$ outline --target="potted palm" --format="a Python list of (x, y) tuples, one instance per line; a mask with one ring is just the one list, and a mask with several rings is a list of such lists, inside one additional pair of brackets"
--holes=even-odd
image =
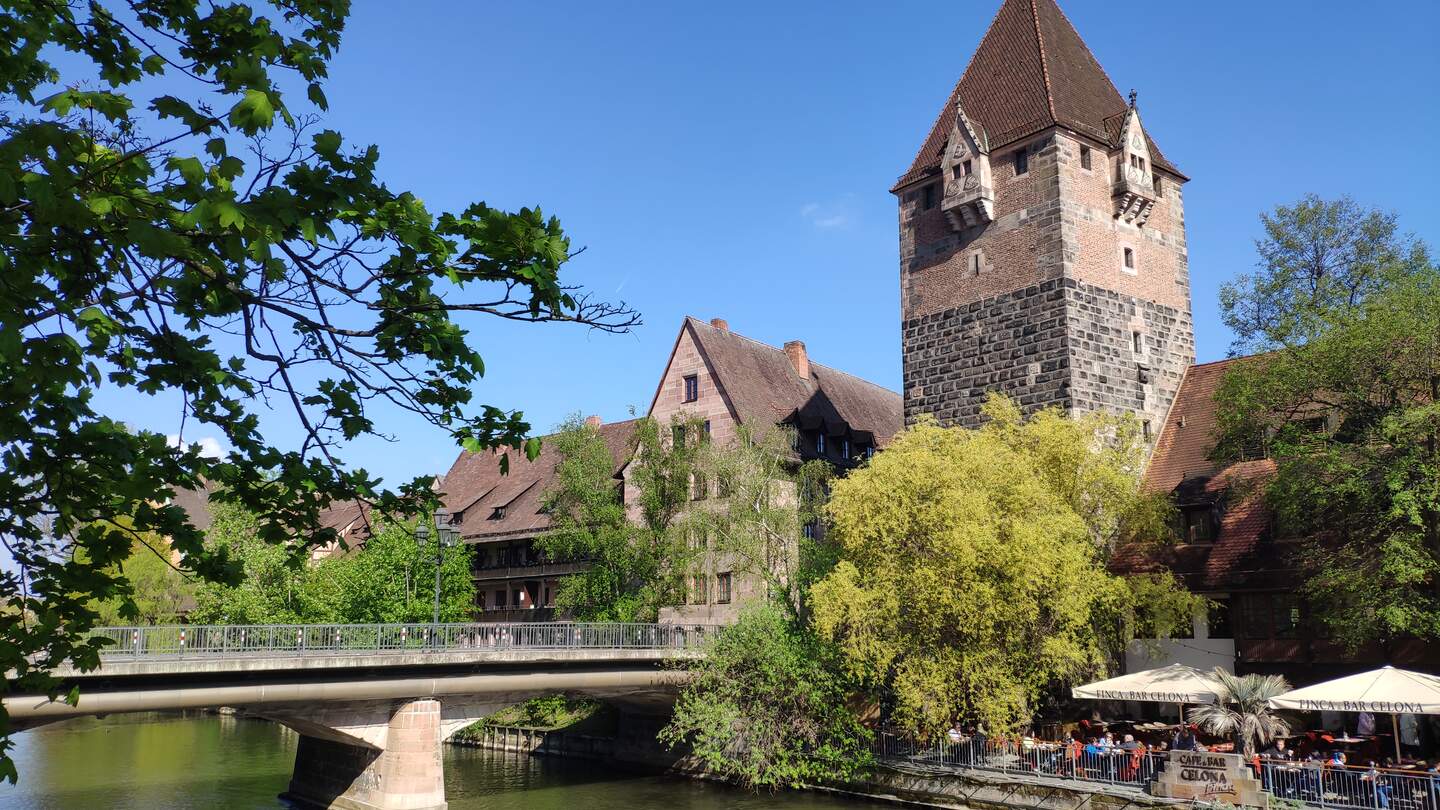
[(1289, 721), (1269, 706), (1269, 700), (1292, 689), (1284, 677), (1276, 675), (1252, 675), (1237, 676), (1217, 667), (1212, 674), (1219, 687), (1219, 698), (1216, 704), (1197, 706), (1190, 711), (1190, 717), (1200, 729), (1210, 734), (1230, 737), (1235, 743), (1236, 749), (1248, 759), (1254, 756), (1259, 746), (1270, 742), (1277, 737), (1289, 735), (1291, 728)]

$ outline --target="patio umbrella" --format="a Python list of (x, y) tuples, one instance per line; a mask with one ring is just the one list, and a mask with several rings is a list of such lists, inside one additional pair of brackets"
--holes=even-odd
[(1274, 708), (1308, 711), (1378, 712), (1391, 714), (1397, 761), (1400, 756), (1398, 714), (1417, 714), (1440, 715), (1440, 677), (1386, 666), (1380, 669), (1324, 682), (1288, 692), (1271, 699), (1268, 704)]
[(1219, 699), (1219, 686), (1209, 674), (1193, 667), (1181, 664), (1172, 665), (1128, 674), (1089, 684), (1072, 688), (1072, 697), (1085, 699), (1173, 703), (1180, 706), (1180, 723), (1184, 723), (1183, 706), (1187, 704), (1213, 704)]

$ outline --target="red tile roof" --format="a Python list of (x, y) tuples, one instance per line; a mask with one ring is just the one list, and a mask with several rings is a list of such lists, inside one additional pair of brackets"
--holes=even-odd
[[(441, 489), (443, 505), (453, 515), (461, 515), (461, 523), (457, 526), (465, 540), (476, 541), (506, 537), (532, 537), (550, 527), (549, 516), (541, 512), (543, 496), (552, 483), (560, 456), (553, 443), (543, 441), (540, 455), (533, 461), (527, 460), (523, 454), (509, 449), (509, 475), (501, 475), (499, 463), (503, 450), (494, 450), (481, 453), (462, 452), (443, 479)], [(599, 430), (611, 453), (617, 473), (629, 457), (633, 437), (638, 419), (600, 425)], [(496, 509), (503, 506), (503, 516), (495, 517)]]
[(1153, 492), (1177, 493), (1177, 501), (1218, 504), (1221, 516), (1213, 542), (1186, 543), (1164, 549), (1132, 550), (1116, 555), (1115, 568), (1131, 571), (1168, 569), (1181, 576), (1193, 590), (1214, 591), (1237, 587), (1270, 586), (1291, 567), (1282, 550), (1267, 541), (1272, 519), (1263, 499), (1263, 484), (1275, 471), (1274, 462), (1267, 459), (1221, 463), (1209, 458), (1218, 438), (1215, 393), (1226, 371), (1244, 357), (1192, 366), (1187, 370), (1158, 439), (1144, 478), (1144, 488)]
[(847, 428), (854, 433), (871, 436), (878, 447), (884, 447), (903, 427), (903, 403), (900, 394), (850, 374), (810, 361), (810, 379), (800, 378), (783, 350), (689, 317), (685, 323), (708, 362), (742, 423), (758, 430), (782, 422), (794, 422), (806, 429), (824, 428), (833, 432)]
[[(1005, 0), (908, 171), (898, 180), (894, 190), (939, 169), (943, 147), (954, 126), (957, 102), (962, 104), (970, 121), (981, 129), (988, 148), (992, 151), (1058, 124), (1107, 144), (1118, 145), (1119, 127), (1129, 106), (1054, 0)], [(1152, 141), (1148, 144), (1154, 165), (1184, 178), (1166, 159)]]

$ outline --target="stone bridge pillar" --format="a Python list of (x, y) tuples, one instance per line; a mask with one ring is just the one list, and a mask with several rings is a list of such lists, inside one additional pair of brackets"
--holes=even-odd
[(301, 732), (292, 779), (284, 798), (304, 807), (344, 810), (446, 810), (441, 749), (443, 727), (440, 702), (431, 698), (348, 708), (349, 723), (326, 723), (326, 718), (268, 712), (264, 714)]

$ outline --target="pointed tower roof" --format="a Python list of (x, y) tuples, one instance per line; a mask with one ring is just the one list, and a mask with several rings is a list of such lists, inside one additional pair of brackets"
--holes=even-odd
[[(941, 112), (910, 169), (897, 181), (896, 189), (938, 169), (945, 142), (955, 123), (957, 101), (973, 124), (978, 125), (987, 148), (994, 150), (1058, 124), (1106, 143), (1116, 144), (1128, 105), (1054, 0), (1005, 0)], [(1149, 144), (1154, 165), (1184, 178), (1164, 157), (1153, 142)]]

